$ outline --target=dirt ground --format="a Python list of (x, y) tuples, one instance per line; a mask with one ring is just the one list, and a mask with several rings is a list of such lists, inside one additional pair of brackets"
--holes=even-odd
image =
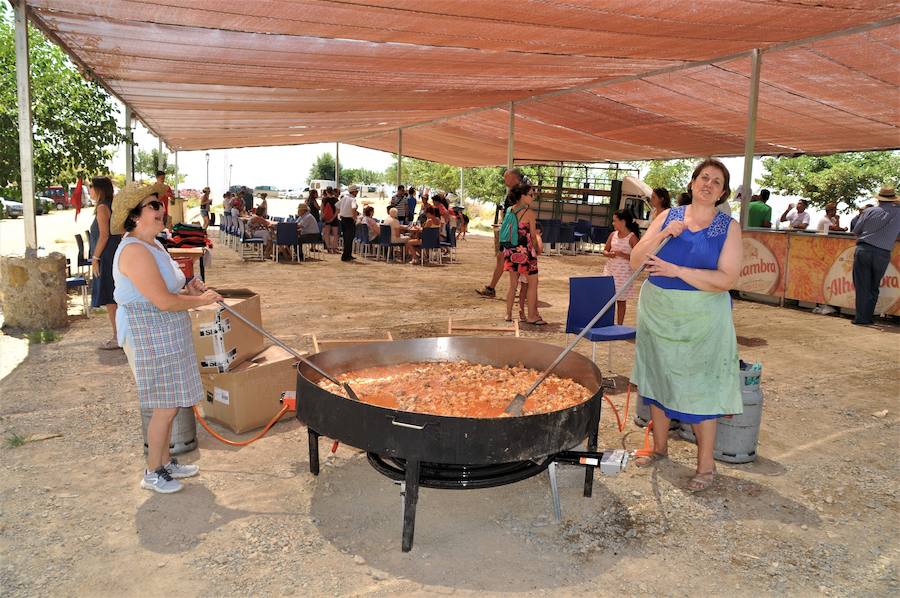
[[(181, 493), (164, 497), (138, 488), (143, 459), (136, 391), (124, 355), (96, 349), (110, 335), (106, 315), (75, 316), (57, 343), (26, 346), (17, 337), (0, 337), (5, 376), (0, 381), (0, 460), (0, 586), (4, 595), (186, 596), (511, 594), (600, 595), (775, 595), (884, 596), (898, 593), (898, 439), (900, 340), (897, 328), (855, 328), (848, 320), (737, 300), (734, 311), (742, 359), (762, 362), (765, 403), (758, 460), (748, 465), (719, 464), (720, 478), (711, 491), (695, 496), (682, 489), (693, 467), (693, 445), (673, 437), (670, 461), (647, 471), (632, 467), (616, 477), (597, 476), (593, 498), (581, 497), (582, 468), (563, 466), (560, 479), (563, 521), (553, 521), (547, 476), (493, 489), (456, 492), (422, 489), (413, 552), (400, 552), (400, 489), (372, 469), (361, 452), (345, 446), (326, 458), (318, 478), (309, 475), (305, 428), (294, 418), (285, 419), (263, 440), (240, 450), (221, 445), (200, 430), (200, 449), (182, 459), (199, 464), (202, 472)], [(472, 237), (460, 244), (458, 265), (428, 268), (361, 261), (343, 265), (336, 256), (297, 265), (241, 262), (231, 250), (218, 246), (206, 280), (215, 287), (248, 287), (262, 294), (264, 325), (300, 349), (311, 350), (310, 336), (347, 337), (392, 333), (396, 339), (441, 335), (449, 318), (500, 325), (502, 302), (479, 298), (473, 290), (485, 283), (492, 263), (489, 238)], [(552, 324), (542, 329), (522, 328), (525, 337), (563, 346), (568, 276), (602, 272), (603, 257), (584, 255), (541, 259), (541, 315)], [(638, 448), (643, 432), (630, 421), (620, 435), (611, 411), (603, 408), (601, 446)], [(629, 343), (615, 343), (611, 375), (619, 382), (610, 397), (621, 409), (634, 348)], [(63, 436), (12, 447), (9, 438), (52, 433)], [(597, 353), (606, 376), (605, 348)]]

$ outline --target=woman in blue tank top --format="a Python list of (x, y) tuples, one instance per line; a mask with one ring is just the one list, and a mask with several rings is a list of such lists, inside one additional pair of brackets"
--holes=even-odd
[(688, 189), (692, 203), (664, 211), (653, 221), (646, 234), (633, 249), (631, 256), (632, 267), (637, 268), (667, 235), (673, 238), (657, 255), (648, 259), (649, 278), (642, 286), (638, 306), (635, 364), (631, 377), (652, 414), (654, 446), (652, 454), (635, 460), (637, 466), (648, 466), (666, 457), (670, 418), (692, 424), (697, 440), (697, 468), (687, 487), (690, 491), (701, 491), (710, 486), (716, 477), (713, 456), (717, 419), (720, 415), (742, 413), (736, 336), (732, 318), (729, 291), (738, 278), (742, 254), (740, 225), (728, 215), (717, 210), (717, 205), (726, 200), (730, 192), (728, 171), (720, 161), (708, 158), (694, 169)]

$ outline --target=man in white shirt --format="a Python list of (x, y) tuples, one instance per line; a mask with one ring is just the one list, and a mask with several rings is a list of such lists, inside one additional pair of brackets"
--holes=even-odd
[(355, 185), (350, 185), (347, 194), (343, 195), (337, 203), (338, 213), (341, 224), (343, 243), (344, 245), (341, 260), (347, 262), (351, 261), (355, 259), (352, 255), (353, 240), (355, 232), (355, 224), (358, 216), (356, 196), (358, 195), (358, 187)]
[(832, 202), (825, 206), (825, 215), (821, 217), (817, 225), (817, 231), (826, 235), (829, 231), (840, 232), (844, 232), (848, 229), (840, 226), (839, 216), (837, 214), (837, 207), (836, 203)]
[(807, 229), (810, 223), (810, 214), (806, 211), (808, 203), (804, 200), (799, 200), (795, 207), (793, 203), (789, 204), (787, 208), (780, 218), (780, 222), (789, 222), (789, 228), (796, 230), (803, 230)]

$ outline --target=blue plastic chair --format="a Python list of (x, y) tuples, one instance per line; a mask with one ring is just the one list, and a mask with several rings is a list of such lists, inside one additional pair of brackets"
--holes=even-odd
[(449, 260), (451, 264), (455, 261), (454, 260), (457, 245), (456, 238), (456, 227), (450, 227), (448, 224), (448, 241), (444, 241), (440, 243), (441, 247), (448, 250)]
[(421, 251), (421, 262), (423, 266), (425, 263), (425, 252), (427, 251), (429, 255), (429, 261), (433, 260), (433, 255), (436, 250), (439, 260), (439, 264), (442, 264), (441, 255), (440, 233), (439, 228), (435, 227), (433, 228), (426, 228), (421, 230), (421, 245), (418, 247)]
[(558, 254), (561, 254), (562, 250), (562, 245), (566, 245), (570, 247), (574, 254), (575, 251), (575, 243), (576, 239), (575, 234), (575, 225), (569, 223), (559, 225), (559, 236), (557, 241), (558, 247)]
[(549, 255), (553, 249), (556, 249), (559, 241), (559, 236), (560, 228), (559, 221), (548, 219), (542, 223), (543, 230), (542, 233), (542, 238), (545, 249), (546, 247), (545, 253)]
[[(595, 317), (597, 313), (616, 293), (615, 282), (612, 276), (591, 276), (589, 277), (573, 277), (569, 278), (570, 288), (570, 295), (565, 333), (578, 334)], [(585, 336), (592, 344), (592, 360), (596, 360), (595, 350), (597, 342), (607, 342), (634, 339), (637, 333), (634, 328), (615, 324), (615, 305), (613, 305)], [(609, 345), (608, 366), (611, 370), (612, 345)]]
[(380, 227), (380, 235), (378, 240), (379, 248), (379, 254), (382, 249), (385, 251), (385, 262), (393, 258), (393, 249), (397, 248), (401, 248), (403, 261), (405, 262), (405, 252), (406, 244), (403, 242), (392, 242), (392, 235), (391, 226), (382, 224)]
[(574, 224), (574, 235), (576, 246), (576, 251), (579, 244), (582, 244), (586, 241), (590, 241), (591, 223), (586, 220), (580, 219)]
[(273, 252), (273, 261), (278, 262), (280, 253), (277, 249), (281, 246), (288, 246), (290, 251), (292, 261), (296, 260), (296, 249), (299, 244), (299, 237), (296, 223), (286, 222), (277, 222), (275, 234), (276, 233)]
[(263, 261), (264, 259), (264, 243), (263, 239), (253, 237), (251, 232), (246, 229), (247, 225), (243, 220), (238, 220), (238, 238), (239, 242), (238, 249), (240, 258), (245, 261), (250, 257)]
[(369, 230), (367, 224), (356, 224), (356, 232), (354, 237), (354, 241), (357, 247), (357, 251), (367, 258), (370, 249), (374, 249), (377, 242), (377, 240), (373, 242), (369, 240)]

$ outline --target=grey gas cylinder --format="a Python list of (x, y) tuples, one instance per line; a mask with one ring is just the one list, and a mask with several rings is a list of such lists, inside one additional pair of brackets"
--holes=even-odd
[[(648, 425), (652, 418), (650, 406), (645, 404), (642, 397), (638, 396), (636, 402), (635, 415), (633, 419), (634, 424), (639, 427), (644, 428)], [(669, 431), (680, 430), (680, 422), (675, 419), (670, 420)]]
[[(743, 413), (718, 419), (714, 456), (716, 460), (732, 463), (746, 463), (755, 460), (763, 405), (763, 397), (760, 384), (761, 378), (761, 364), (755, 364), (745, 369), (740, 370), (740, 378)], [(679, 433), (680, 437), (691, 442), (697, 442), (690, 424), (682, 423)]]
[[(175, 455), (189, 452), (197, 448), (197, 442), (196, 421), (192, 408), (180, 408), (173, 422), (169, 448), (170, 454)], [(152, 409), (141, 409), (142, 423), (142, 431), (144, 446), (144, 453), (146, 454), (148, 450), (147, 432), (150, 420), (152, 416)]]
[(635, 425), (642, 428), (647, 426), (651, 418), (651, 414), (649, 405), (646, 405), (641, 397), (637, 395), (635, 405), (635, 415), (633, 421)]

